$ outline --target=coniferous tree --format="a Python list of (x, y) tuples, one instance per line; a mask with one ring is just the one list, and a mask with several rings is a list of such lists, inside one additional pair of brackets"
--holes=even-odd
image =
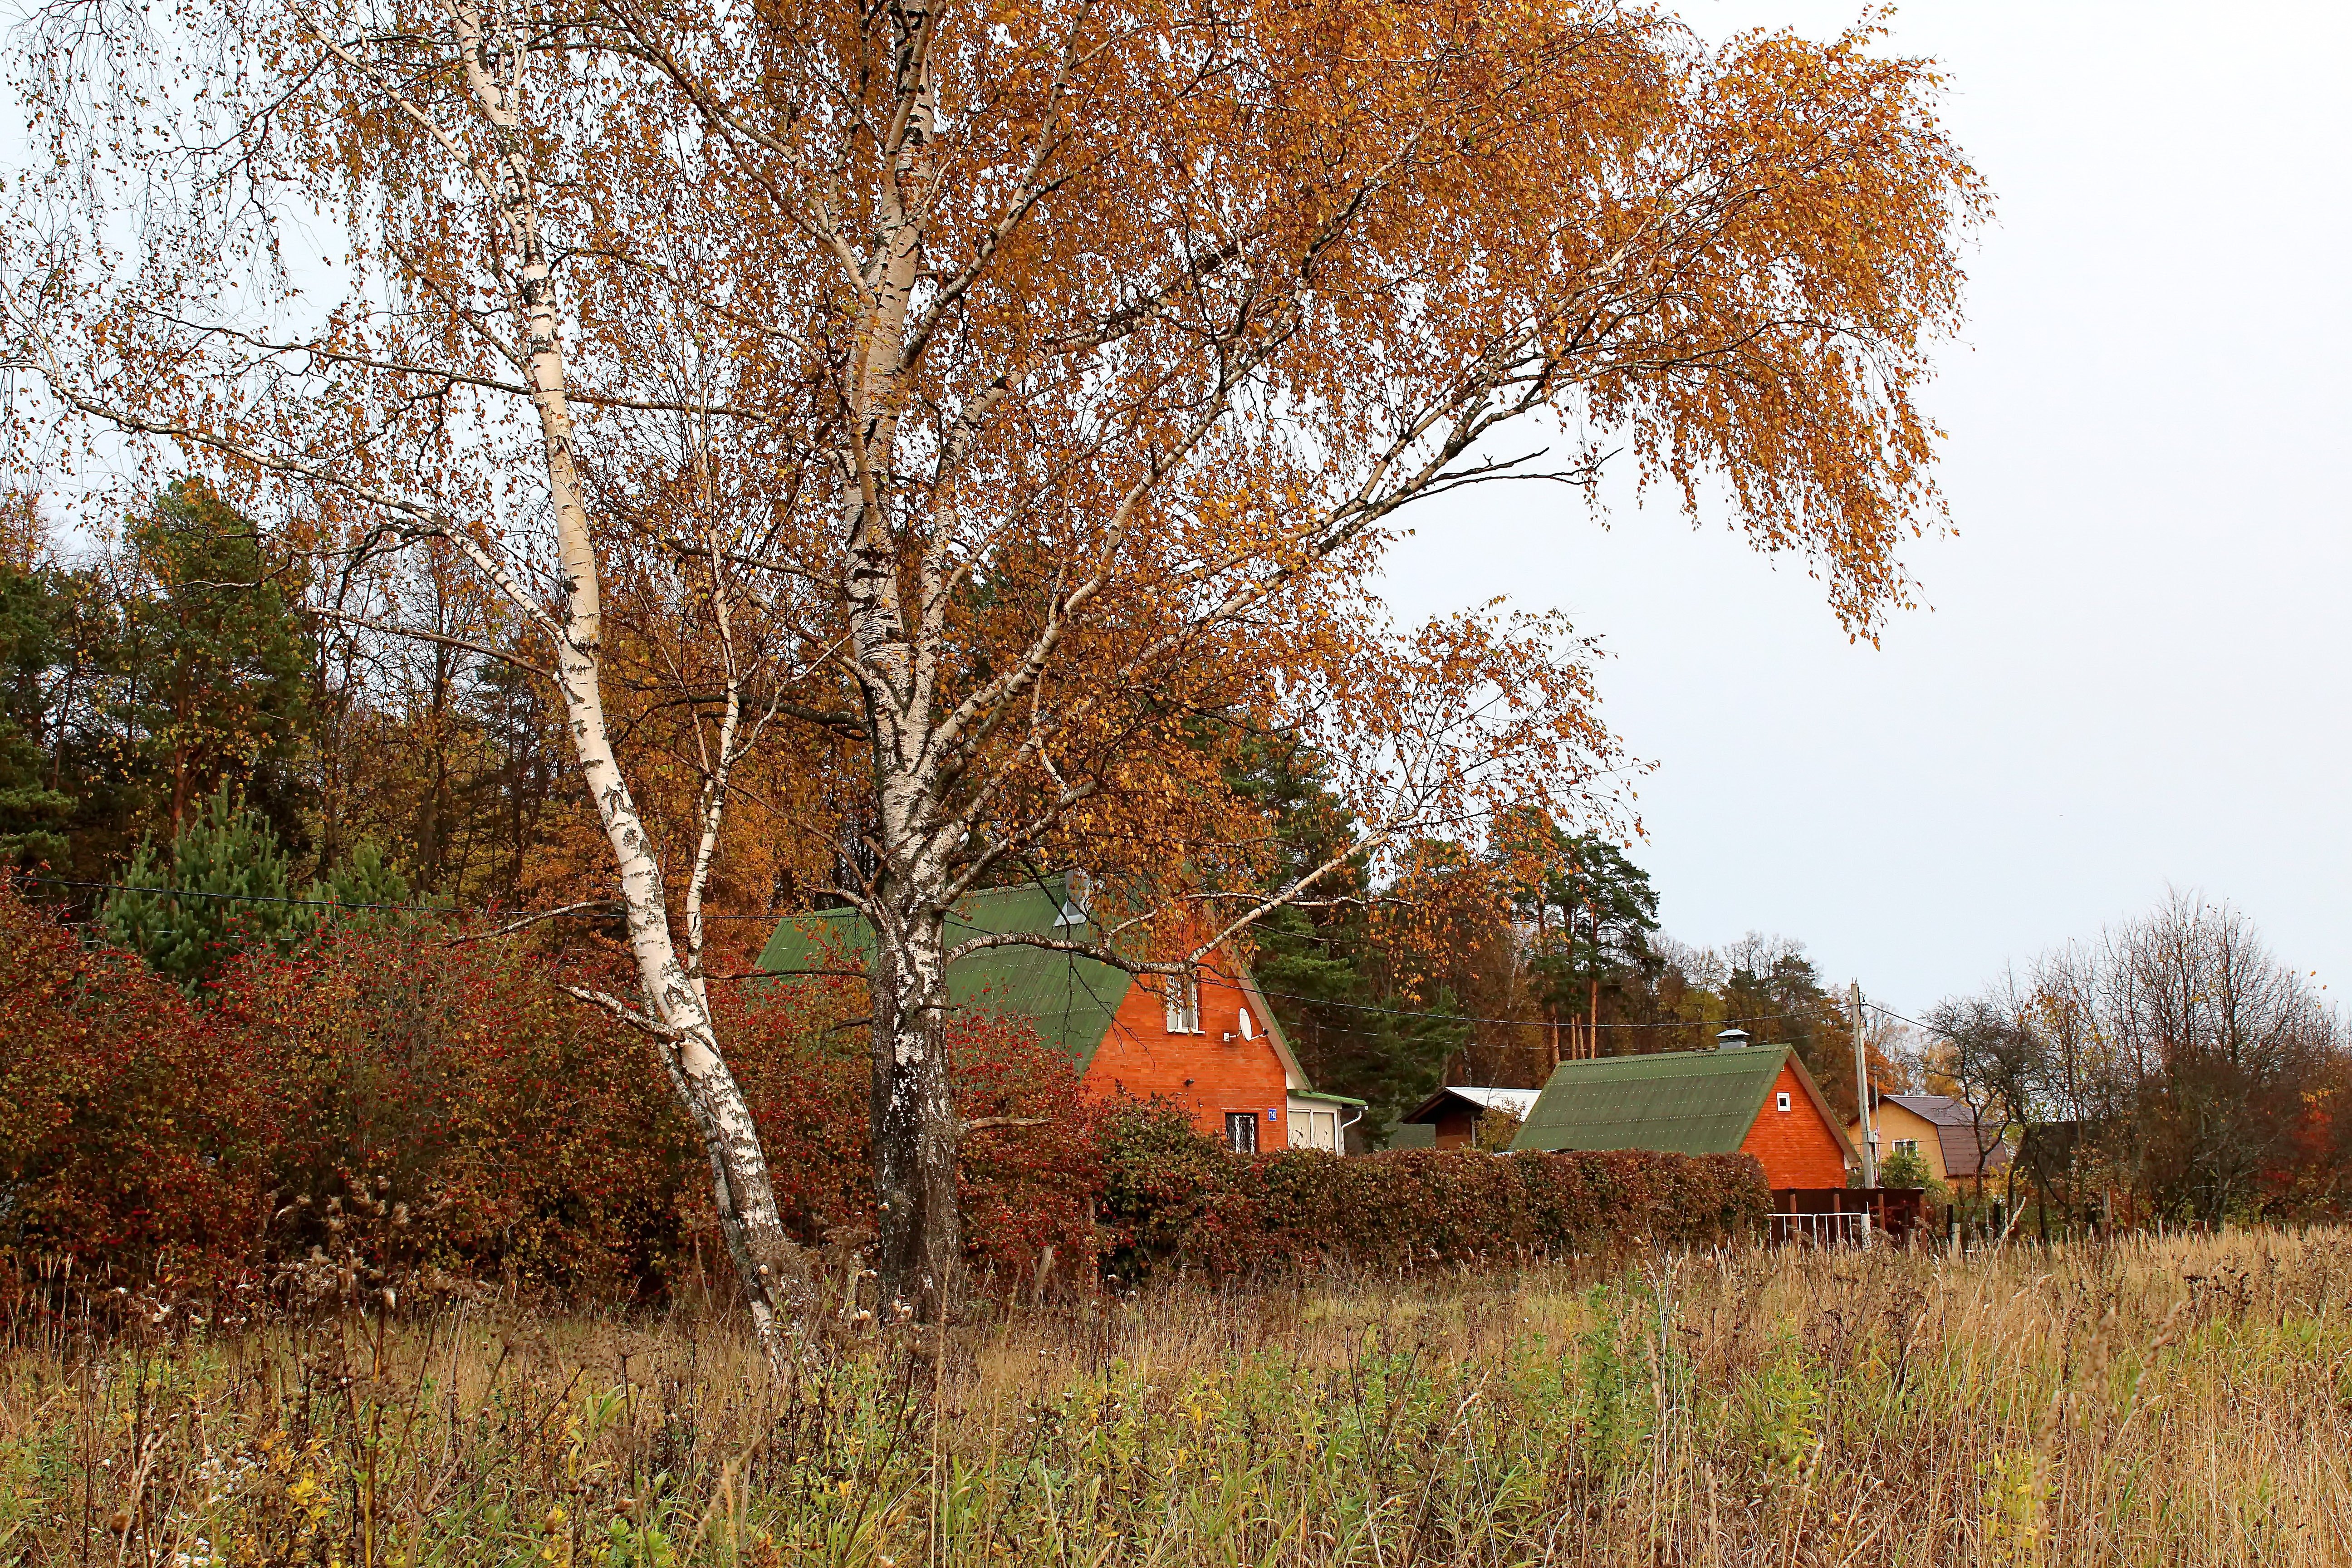
[[(1539, 813), (1514, 812), (1496, 826), (1494, 854), (1503, 868), (1513, 915), (1527, 930), (1529, 998), (1556, 1034), (1564, 1021), (1591, 1020), (1602, 1009), (1622, 1016), (1628, 994), (1639, 989), (1657, 964), (1649, 939), (1659, 931), (1656, 893), (1644, 871), (1615, 844), (1595, 833), (1576, 834)], [(1612, 1042), (1601, 1044), (1597, 1054), (1622, 1054)]]
[(143, 839), (101, 914), (109, 936), (192, 992), (238, 952), (264, 947), (289, 953), (330, 920), (374, 921), (412, 902), (409, 886), (373, 841), (363, 841), (321, 881), (297, 882), (291, 858), (265, 816), (248, 806), (223, 782), (184, 825), (165, 853)]
[(150, 515), (132, 520), (129, 531), (132, 591), (124, 608), (116, 656), (116, 706), (148, 821), (174, 834), (220, 781), (236, 780), (247, 805), (264, 814), (280, 840), (297, 844), (307, 837), (299, 754), (312, 704), (304, 622), (286, 574), (268, 561), (257, 531), (200, 480), (182, 479), (159, 496)]
[(164, 854), (143, 839), (130, 862), (123, 884), (107, 900), (102, 921), (111, 940), (140, 953), (154, 968), (193, 992), (237, 951), (266, 945), (289, 952), (318, 925), (315, 889), (292, 880), (289, 858), (265, 817), (248, 807), (223, 782), (185, 823)]
[[(1469, 1038), (1469, 1026), (1449, 1020), (1458, 1010), (1453, 992), (1442, 986), (1425, 996), (1400, 997), (1396, 952), (1375, 928), (1373, 872), (1368, 858), (1357, 857), (1339, 875), (1324, 878), (1314, 899), (1272, 911), (1256, 928), (1253, 969), (1306, 1072), (1318, 1089), (1367, 1101), (1362, 1137), (1376, 1142), (1438, 1083), (1445, 1063)], [(1268, 819), (1274, 848), (1273, 887), (1328, 860), (1360, 836), (1360, 829), (1321, 781), (1311, 752), (1269, 739), (1249, 750), (1233, 782), (1237, 791), (1258, 803)]]
[(46, 746), (51, 699), (44, 679), (57, 659), (53, 593), (44, 573), (0, 563), (0, 860), (23, 863), (65, 860), (72, 847), (67, 834), (76, 802), (59, 787), (53, 756)]
[(362, 840), (345, 859), (331, 868), (321, 886), (323, 898), (359, 913), (383, 912), (386, 906), (406, 906), (412, 901), (410, 883), (389, 863), (381, 846), (371, 840)]

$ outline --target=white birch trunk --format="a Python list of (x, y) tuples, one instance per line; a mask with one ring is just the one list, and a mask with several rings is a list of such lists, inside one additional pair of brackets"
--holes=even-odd
[[(615, 858), (631, 952), (646, 1015), (665, 1031), (657, 1047), (667, 1076), (701, 1137), (712, 1168), (715, 1204), (731, 1259), (741, 1277), (754, 1326), (772, 1362), (782, 1360), (786, 1341), (808, 1323), (810, 1279), (804, 1258), (783, 1227), (757, 1129), (745, 1099), (720, 1054), (704, 989), (679, 963), (671, 933), (661, 870), (612, 747), (601, 691), (601, 611), (597, 558), (577, 471), (554, 287), (527, 167), (518, 99), (526, 51), (486, 25), (478, 5), (455, 5), (470, 94), (497, 139), (492, 190), (505, 240), (520, 261), (516, 302), (524, 326), (531, 400), (536, 409), (563, 577), (564, 611), (557, 638), (556, 673), (581, 773)], [(714, 834), (718, 814), (707, 809), (706, 841)], [(697, 865), (708, 862), (707, 842)]]
[[(877, 1268), (888, 1298), (929, 1321), (940, 1321), (953, 1305), (961, 1247), (957, 1181), (956, 1120), (949, 1079), (944, 1025), (948, 1002), (942, 921), (938, 914), (916, 914), (877, 943), (872, 1094), (875, 1171), (880, 1221)], [(910, 902), (932, 902), (910, 890)]]

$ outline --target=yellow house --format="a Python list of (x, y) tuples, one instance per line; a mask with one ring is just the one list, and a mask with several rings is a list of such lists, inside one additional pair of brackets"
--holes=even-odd
[[(1936, 1180), (1956, 1188), (1965, 1185), (1981, 1190), (1983, 1177), (1998, 1174), (2008, 1165), (2011, 1152), (2000, 1140), (2001, 1128), (1983, 1123), (1967, 1103), (1953, 1097), (1927, 1094), (1894, 1094), (1874, 1090), (1874, 1121), (1878, 1140), (1877, 1158), (1882, 1162), (1900, 1150), (1918, 1153)], [(1849, 1128), (1849, 1137), (1859, 1146), (1864, 1132), (1858, 1120)]]

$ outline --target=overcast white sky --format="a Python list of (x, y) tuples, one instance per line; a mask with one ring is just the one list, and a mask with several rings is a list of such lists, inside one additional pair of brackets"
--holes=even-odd
[[(1388, 593), (1402, 616), (1461, 608), (1506, 587), (1523, 605), (1562, 608), (1615, 656), (1601, 670), (1606, 716), (1636, 752), (1658, 763), (1638, 799), (1666, 929), (1686, 941), (1717, 943), (1753, 929), (1801, 938), (1823, 970), (1906, 1012), (2156, 901), (2169, 883), (2239, 902), (2290, 963), (2352, 981), (2345, 715), (2352, 706), (2352, 528), (2345, 480), (2352, 428), (2352, 6), (1934, 0), (1898, 12), (1891, 47), (1937, 57), (1955, 79), (1947, 122), (1993, 185), (2000, 214), (1972, 258), (1967, 341), (1946, 348), (1927, 405), (1950, 434), (1941, 470), (1958, 534), (1910, 552), (1931, 608), (1895, 618), (1878, 649), (1849, 645), (1803, 571), (1751, 554), (1718, 525), (1695, 531), (1664, 509), (1595, 529), (1575, 499), (1530, 487), (1475, 490), (1395, 556)], [(1857, 18), (1859, 6), (1798, 0), (1685, 0), (1685, 16), (1709, 36), (1766, 23), (1823, 36)]]

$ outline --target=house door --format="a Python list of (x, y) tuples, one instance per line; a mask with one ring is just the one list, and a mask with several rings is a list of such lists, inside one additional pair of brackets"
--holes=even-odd
[(1235, 1152), (1251, 1153), (1257, 1152), (1257, 1116), (1255, 1112), (1227, 1112), (1224, 1119), (1226, 1138), (1229, 1147)]
[(1337, 1127), (1338, 1113), (1334, 1111), (1299, 1110), (1294, 1106), (1290, 1112), (1290, 1147), (1337, 1152), (1339, 1144)]

